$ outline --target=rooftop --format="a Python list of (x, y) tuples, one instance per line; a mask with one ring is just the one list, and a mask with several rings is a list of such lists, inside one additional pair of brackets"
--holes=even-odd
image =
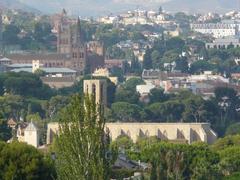
[(29, 123), (25, 130), (26, 131), (37, 131), (38, 129), (34, 123), (32, 122), (30, 123)]
[[(40, 69), (47, 73), (76, 73), (76, 71), (68, 68), (58, 68), (52, 67), (54, 68), (42, 68)], [(29, 68), (25, 67), (27, 68), (21, 68), (13, 69), (10, 71), (15, 72), (23, 72), (21, 71), (28, 72), (32, 72), (32, 68), (31, 67)]]

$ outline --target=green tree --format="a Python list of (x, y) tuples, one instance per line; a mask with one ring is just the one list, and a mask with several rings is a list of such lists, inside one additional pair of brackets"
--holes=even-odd
[(3, 32), (3, 40), (4, 44), (9, 45), (16, 45), (19, 41), (18, 34), (20, 33), (20, 29), (16, 26), (12, 24), (6, 26), (4, 31)]
[(47, 180), (55, 179), (56, 177), (55, 169), (53, 165), (53, 162), (49, 159), (51, 158), (44, 157), (42, 153), (41, 153), (35, 148), (24, 143), (22, 143), (15, 142), (8, 144), (4, 144), (0, 143), (0, 179), (24, 180), (31, 179)]
[(112, 46), (114, 47), (109, 47), (106, 52), (106, 56), (111, 59), (124, 59), (126, 56), (125, 52), (123, 50), (116, 46)]
[(152, 63), (151, 50), (150, 51), (149, 46), (146, 50), (144, 57), (143, 64), (143, 69), (151, 69), (152, 67)]
[(167, 39), (166, 46), (167, 50), (175, 50), (179, 53), (181, 53), (181, 50), (182, 52), (185, 45), (185, 41), (178, 37), (173, 37), (175, 38), (172, 38), (168, 40)]
[(140, 78), (131, 78), (129, 79), (125, 82), (124, 87), (125, 89), (134, 90), (135, 90), (137, 85), (141, 85), (146, 83)]
[(161, 56), (158, 50), (154, 50), (151, 54), (152, 64), (153, 64), (153, 68), (157, 68), (155, 69), (159, 68), (161, 61)]
[(117, 103), (113, 103), (111, 107), (112, 112), (112, 116), (115, 120), (119, 120), (123, 122), (136, 121), (137, 121), (141, 120), (144, 113), (142, 109), (138, 105), (132, 104), (125, 102), (115, 102)]
[(182, 118), (182, 114), (184, 111), (184, 105), (178, 101), (172, 100), (167, 101), (162, 103), (154, 103), (149, 106), (146, 109), (147, 114), (148, 112), (148, 117), (149, 119), (153, 119), (162, 122), (179, 122)]
[(128, 150), (132, 148), (134, 144), (132, 140), (127, 135), (123, 135), (118, 137), (117, 138), (117, 139), (111, 143), (111, 146), (121, 150)]
[(138, 104), (140, 95), (138, 95), (140, 94), (135, 91), (137, 90), (129, 90), (122, 87), (121, 87), (117, 88), (117, 90), (115, 96), (115, 102), (127, 102), (131, 104)]
[(240, 135), (240, 123), (233, 123), (235, 124), (231, 124), (226, 130), (225, 135), (238, 135), (236, 134)]
[(74, 95), (71, 102), (63, 112), (63, 113), (59, 120), (60, 124), (60, 131), (59, 135), (56, 140), (56, 151), (57, 159), (56, 164), (58, 176), (58, 179), (90, 179), (94, 180), (109, 179), (109, 175), (108, 168), (109, 163), (106, 158), (108, 151), (108, 138), (106, 138), (104, 130), (105, 126), (105, 120), (103, 114), (102, 108), (97, 106), (94, 101), (94, 98), (88, 97), (83, 98), (79, 95)]
[(240, 171), (240, 147), (238, 146), (229, 147), (219, 152), (220, 154), (221, 160), (219, 164), (220, 166), (220, 168), (223, 174), (227, 176), (228, 175), (232, 175), (230, 174), (236, 173)]
[(153, 103), (159, 102), (163, 102), (169, 99), (168, 95), (165, 94), (163, 89), (153, 88), (155, 89), (150, 90), (150, 92), (149, 97), (151, 105)]
[(193, 74), (198, 73), (198, 74), (204, 71), (211, 71), (215, 69), (216, 67), (210, 62), (203, 60), (199, 60), (201, 61), (197, 61), (191, 64), (190, 68), (190, 72)]
[(187, 73), (189, 68), (187, 58), (181, 58), (175, 61), (176, 62), (176, 66), (175, 70), (178, 70), (184, 73)]
[(186, 99), (184, 103), (185, 107), (185, 110), (183, 114), (183, 120), (186, 122), (203, 122), (207, 120), (204, 118), (207, 112), (207, 110), (205, 108), (204, 100), (199, 96), (193, 96), (190, 98)]
[(48, 101), (48, 102), (45, 108), (47, 118), (53, 119), (56, 118), (56, 117), (62, 108), (63, 109), (69, 102), (69, 97), (58, 95), (53, 97)]
[(9, 128), (6, 120), (3, 120), (2, 114), (0, 114), (0, 141), (5, 141), (10, 140), (11, 136), (12, 136), (12, 132), (10, 126)]

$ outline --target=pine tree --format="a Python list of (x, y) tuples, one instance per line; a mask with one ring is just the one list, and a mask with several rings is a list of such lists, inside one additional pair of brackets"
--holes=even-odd
[(63, 112), (62, 116), (60, 120), (60, 130), (59, 135), (56, 140), (56, 165), (58, 177), (59, 180), (65, 180), (67, 179), (71, 180), (75, 179), (84, 180), (96, 180), (109, 179), (108, 175), (109, 165), (107, 158), (109, 143), (104, 132), (105, 122), (103, 114), (103, 110), (100, 106), (96, 105), (92, 97), (85, 96), (84, 98), (79, 95), (74, 95), (70, 104)]
[(149, 48), (149, 46), (146, 50), (144, 57), (143, 64), (143, 69), (151, 69), (152, 67), (151, 51)]

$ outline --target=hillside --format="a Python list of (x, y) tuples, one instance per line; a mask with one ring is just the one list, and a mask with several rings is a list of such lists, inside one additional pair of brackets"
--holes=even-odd
[(29, 6), (25, 4), (20, 2), (17, 0), (0, 0), (0, 9), (3, 8), (16, 9), (20, 9), (26, 11), (36, 12), (40, 12), (39, 10), (32, 8)]

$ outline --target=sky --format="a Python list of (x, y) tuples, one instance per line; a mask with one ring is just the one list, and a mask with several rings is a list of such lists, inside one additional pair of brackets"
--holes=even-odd
[(168, 0), (19, 0), (19, 1), (37, 9), (39, 9), (44, 12), (48, 12), (49, 13), (59, 11), (64, 7), (70, 14), (77, 14), (89, 16), (93, 15), (92, 16), (108, 14), (115, 12), (116, 13), (125, 11), (130, 9), (134, 9), (138, 7), (140, 8), (157, 9), (163, 2), (170, 1)]
[(39, 10), (46, 13), (52, 13), (59, 12), (64, 7), (68, 11), (70, 15), (92, 16), (106, 15), (112, 13), (118, 13), (137, 8), (148, 9), (156, 10), (162, 5), (165, 10), (172, 12), (180, 11), (191, 12), (198, 12), (217, 11), (215, 12), (225, 11), (225, 12), (240, 6), (240, 0), (19, 0), (19, 1)]

